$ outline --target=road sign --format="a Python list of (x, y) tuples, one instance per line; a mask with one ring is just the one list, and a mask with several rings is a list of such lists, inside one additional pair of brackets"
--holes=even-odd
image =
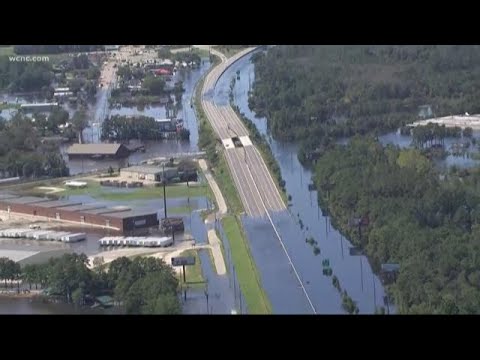
[(195, 265), (195, 257), (175, 257), (171, 259), (172, 266), (180, 266), (191, 265)]

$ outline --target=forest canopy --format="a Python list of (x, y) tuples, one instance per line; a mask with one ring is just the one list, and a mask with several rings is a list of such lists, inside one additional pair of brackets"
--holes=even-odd
[(394, 130), (418, 118), (419, 106), (430, 105), (434, 115), (439, 116), (468, 112), (473, 113), (480, 111), (480, 105), (477, 100), (480, 95), (480, 46), (444, 45), (408, 45), (403, 46), (353, 45), (284, 45), (272, 47), (267, 53), (257, 53), (253, 58), (255, 65), (255, 81), (252, 95), (249, 100), (251, 108), (268, 119), (268, 124), (275, 138), (289, 141), (298, 140), (317, 143), (326, 137), (340, 137)]

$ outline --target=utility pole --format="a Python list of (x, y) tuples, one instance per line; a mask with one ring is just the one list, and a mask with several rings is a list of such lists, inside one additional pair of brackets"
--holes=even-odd
[(363, 269), (362, 262), (362, 258), (360, 255), (360, 262), (361, 278), (361, 286), (362, 292), (364, 291), (363, 278)]
[(235, 274), (235, 267), (233, 264), (233, 270), (232, 275), (233, 273), (234, 291), (234, 303), (236, 303), (236, 289)]
[(240, 296), (239, 295), (240, 305), (240, 314), (244, 313), (242, 311), (242, 295), (240, 291), (239, 290)]
[(344, 259), (343, 243), (343, 235), (341, 235), (341, 249), (342, 259)]
[(166, 185), (165, 172), (164, 168), (165, 166), (163, 163), (162, 170), (162, 176), (163, 190), (164, 204), (164, 208), (165, 220), (167, 217), (167, 210), (166, 193)]
[(166, 189), (165, 180), (163, 180), (163, 189), (164, 205), (164, 211), (165, 219), (167, 219), (167, 210), (166, 193)]
[(187, 293), (186, 278), (186, 274), (185, 265), (183, 265), (183, 272), (184, 288), (184, 301), (188, 300), (187, 299)]
[(209, 306), (208, 299), (209, 295), (208, 292), (208, 276), (206, 279), (206, 287), (204, 293), (206, 298), (207, 314), (209, 314)]

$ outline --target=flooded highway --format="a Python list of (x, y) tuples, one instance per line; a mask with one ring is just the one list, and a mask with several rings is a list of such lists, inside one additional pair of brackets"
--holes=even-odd
[[(343, 314), (341, 293), (332, 285), (332, 277), (323, 275), (322, 260), (328, 260), (335, 276), (339, 279), (340, 285), (357, 304), (360, 313), (374, 313), (376, 307), (383, 306), (384, 289), (378, 277), (374, 275), (366, 257), (362, 256), (350, 256), (349, 249), (353, 245), (331, 226), (329, 216), (323, 216), (317, 201), (317, 191), (309, 192), (308, 185), (311, 181), (311, 171), (304, 168), (297, 159), (297, 145), (274, 141), (268, 133), (266, 119), (255, 117), (248, 107), (248, 92), (254, 81), (254, 67), (248, 55), (231, 66), (222, 76), (217, 84), (213, 97), (217, 105), (228, 105), (231, 79), (239, 70), (240, 76), (236, 81), (234, 89), (234, 102), (249, 119), (253, 121), (261, 133), (268, 136), (273, 153), (279, 164), (288, 194), (292, 195), (292, 204), (287, 211), (270, 213), (274, 223), (281, 237), (288, 254), (315, 309), (317, 314)], [(270, 224), (263, 220), (244, 217), (243, 221), (249, 240), (252, 253), (260, 273), (263, 285), (272, 304), (274, 313), (313, 313), (284, 251)], [(304, 240), (308, 237), (313, 237), (317, 242), (321, 254), (315, 255), (311, 246)]]

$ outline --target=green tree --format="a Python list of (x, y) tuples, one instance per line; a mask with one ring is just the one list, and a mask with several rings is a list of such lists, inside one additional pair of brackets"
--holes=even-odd
[(83, 138), (82, 133), (85, 128), (88, 127), (88, 123), (87, 114), (85, 109), (81, 109), (81, 110), (76, 111), (72, 118), (72, 126), (74, 130), (77, 134), (78, 135), (79, 143), (83, 143)]
[(473, 134), (473, 129), (471, 127), (467, 127), (463, 129), (463, 136), (468, 138), (472, 138)]
[(154, 77), (155, 76), (147, 76), (144, 80), (142, 84), (142, 88), (146, 90), (149, 94), (154, 95), (160, 95), (164, 94), (165, 82), (163, 79)]

